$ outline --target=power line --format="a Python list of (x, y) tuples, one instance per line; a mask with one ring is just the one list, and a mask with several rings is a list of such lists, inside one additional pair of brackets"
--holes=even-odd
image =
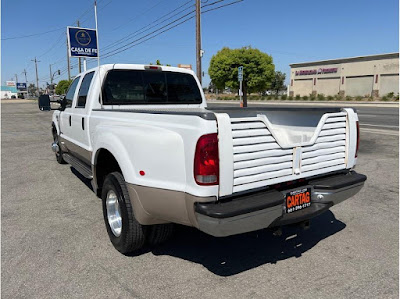
[(201, 13), (206, 13), (212, 11), (228, 6), (241, 2), (245, 1), (243, 0), (239, 0), (226, 4), (213, 8), (206, 10), (203, 12)]
[(112, 31), (114, 31), (126, 25), (134, 20), (135, 20), (139, 17), (143, 16), (144, 15), (156, 7), (160, 4), (166, 0), (161, 0), (151, 7), (145, 11), (133, 17), (126, 22), (112, 29)]
[[(105, 4), (105, 5), (98, 9), (98, 14), (101, 11), (111, 3), (114, 1), (112, 0), (110, 0), (110, 1)], [(91, 16), (88, 16), (82, 20), (81, 19), (81, 23), (83, 23), (88, 20)], [(97, 2), (97, 4), (101, 3), (101, 0)], [(91, 9), (90, 7), (89, 11)], [(79, 17), (78, 19), (80, 19)]]
[[(119, 49), (113, 50), (107, 53), (106, 52), (102, 58), (107, 58), (115, 55), (125, 51), (133, 47), (141, 44), (162, 34), (194, 18), (196, 16), (192, 16), (175, 25), (163, 30), (161, 29), (165, 28), (174, 23), (193, 13), (195, 11), (194, 10), (184, 16), (183, 16), (168, 24), (161, 27), (146, 35), (127, 44), (126, 44)], [(201, 12), (201, 14), (207, 13), (207, 12), (215, 10), (244, 1), (245, 0), (238, 0), (233, 2), (222, 5), (212, 9), (209, 9), (205, 11)], [(162, 30), (162, 31), (139, 42), (138, 41), (146, 37), (155, 33), (160, 30)]]
[[(175, 12), (185, 6), (193, 0), (189, 0), (182, 5), (178, 7), (154, 21), (129, 34), (126, 36), (104, 47), (103, 50), (106, 50), (113, 47), (117, 45), (122, 41), (128, 39), (126, 38), (131, 38), (136, 36), (149, 30), (165, 22), (182, 13), (192, 7), (190, 7), (190, 6), (184, 9), (164, 20), (162, 20), (162, 19), (171, 14)], [(156, 24), (152, 26), (151, 27), (152, 24)]]
[(0, 39), (3, 41), (6, 40), (18, 39), (30, 37), (42, 35), (53, 32), (58, 31), (62, 29), (65, 29), (65, 27), (60, 27), (60, 28), (52, 30), (51, 30), (44, 32), (27, 35), (21, 36), (17, 36), (5, 38)]
[[(217, 0), (217, 1), (207, 4), (206, 4), (200, 7), (202, 8), (214, 5), (221, 2), (226, 1), (224, 0)], [(207, 2), (209, 1), (205, 2), (204, 3), (209, 3)], [(202, 3), (204, 2), (200, 2)]]
[(50, 52), (51, 50), (60, 45), (60, 42), (64, 34), (65, 33), (61, 33), (56, 42), (46, 51), (42, 54), (37, 57), (39, 58)]
[[(115, 54), (119, 53), (126, 50), (130, 48), (130, 47), (127, 46), (134, 44), (134, 43), (159, 31), (164, 28), (168, 27), (168, 26), (173, 24), (189, 15), (194, 13), (194, 10), (177, 19), (143, 36), (139, 38), (124, 45), (119, 49), (114, 50), (110, 51), (109, 52), (104, 54), (107, 57), (102, 57), (104, 58), (109, 57), (109, 54), (116, 52)], [(161, 31), (159, 34), (155, 35), (156, 36), (160, 35), (160, 34), (170, 30), (171, 29), (176, 27), (179, 25), (184, 23), (189, 20), (193, 18), (195, 16), (192, 16), (186, 20), (175, 25), (166, 30)], [(126, 49), (121, 51), (121, 48), (126, 48)], [(147, 38), (145, 41), (148, 40)]]

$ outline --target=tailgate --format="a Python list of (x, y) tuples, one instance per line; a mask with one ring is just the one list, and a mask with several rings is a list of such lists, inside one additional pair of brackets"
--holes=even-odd
[(355, 165), (356, 127), (357, 116), (352, 109), (343, 109), (339, 112), (315, 114), (309, 114), (305, 111), (297, 111), (281, 113), (262, 113), (249, 117), (231, 116), (226, 113), (216, 113), (218, 128), (220, 159), (220, 197), (283, 182), (325, 174), (334, 171), (351, 168)]

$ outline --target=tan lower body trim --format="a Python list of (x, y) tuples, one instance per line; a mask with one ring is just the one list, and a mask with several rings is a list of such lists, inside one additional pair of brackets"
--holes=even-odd
[(70, 153), (84, 162), (90, 166), (91, 162), (92, 151), (89, 151), (81, 147), (66, 139), (61, 136), (59, 136), (60, 144), (61, 142), (61, 147), (64, 152), (68, 152)]
[(198, 197), (182, 192), (142, 186), (127, 183), (127, 186), (130, 198), (134, 211), (135, 217), (139, 223), (146, 225), (159, 224), (172, 222), (190, 226), (199, 227), (194, 212), (194, 202), (206, 202), (215, 201), (216, 197)]

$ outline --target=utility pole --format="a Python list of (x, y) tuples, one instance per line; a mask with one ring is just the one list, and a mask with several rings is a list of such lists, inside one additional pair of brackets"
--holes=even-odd
[[(78, 60), (79, 69), (79, 73), (81, 73), (81, 57), (79, 57)], [(77, 26), (80, 27), (80, 23), (78, 19), (77, 24)]]
[(71, 80), (70, 67), (70, 61), (69, 52), (69, 48), (68, 35), (67, 38), (67, 44), (66, 42), (67, 50), (67, 60), (68, 76), (68, 80)]
[(52, 85), (53, 83), (53, 78), (52, 73), (51, 64), (49, 65), (50, 69), (50, 79)]
[(27, 73), (25, 68), (23, 72), (22, 72), (25, 76), (26, 91), (26, 96), (29, 97), (28, 90)]
[(17, 84), (18, 82), (18, 78), (17, 74), (15, 74), (16, 82)]
[(37, 95), (39, 98), (39, 84), (38, 75), (37, 62), (41, 62), (36, 59), (36, 58), (36, 56), (34, 60), (30, 60), (35, 62), (36, 76), (36, 81)]
[(25, 68), (24, 71), (21, 73), (24, 73), (25, 77), (25, 82), (27, 85), (27, 73)]
[(201, 85), (202, 83), (202, 77), (201, 58), (202, 54), (201, 43), (201, 22), (200, 18), (201, 18), (200, 4), (200, 0), (196, 0), (196, 70), (197, 76), (200, 82)]

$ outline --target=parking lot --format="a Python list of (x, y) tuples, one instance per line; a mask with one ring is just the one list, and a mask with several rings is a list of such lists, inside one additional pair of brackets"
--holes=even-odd
[[(302, 231), (294, 227), (286, 228), (281, 237), (275, 237), (267, 230), (224, 238), (214, 238), (191, 228), (179, 227), (173, 239), (161, 246), (150, 249), (133, 256), (122, 256), (110, 243), (103, 220), (100, 199), (90, 190), (90, 184), (68, 165), (58, 165), (51, 149), (51, 112), (39, 112), (36, 103), (2, 103), (2, 119), (1, 228), (2, 232), (1, 257), (1, 292), (3, 298), (194, 298), (375, 298), (398, 298), (399, 268), (398, 245), (399, 239), (399, 141), (393, 128), (373, 128), (363, 131), (356, 171), (368, 175), (368, 180), (360, 193), (313, 220), (308, 231)], [(390, 116), (398, 119), (398, 111)]]

